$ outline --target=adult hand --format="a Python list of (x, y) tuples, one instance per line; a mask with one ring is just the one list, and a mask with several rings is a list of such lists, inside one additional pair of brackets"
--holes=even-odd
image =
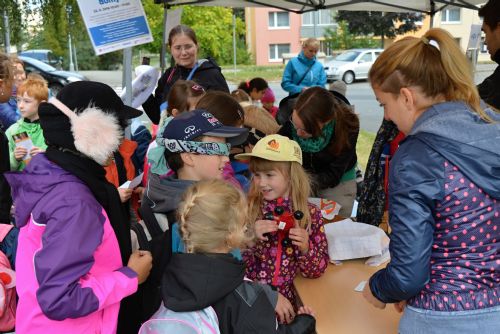
[(299, 316), (301, 314), (307, 314), (312, 316), (315, 317), (315, 314), (313, 310), (310, 306), (306, 306), (304, 305), (299, 308), (298, 312)]
[(292, 305), (289, 300), (280, 293), (278, 293), (278, 298), (277, 303), (275, 309), (275, 311), (278, 316), (279, 322), (282, 323), (291, 323), (295, 317), (295, 313)]
[(256, 237), (260, 240), (266, 241), (269, 239), (263, 234), (275, 232), (278, 230), (278, 226), (274, 220), (257, 220), (255, 223), (254, 228)]
[(33, 156), (38, 155), (36, 154), (44, 152), (41, 148), (37, 147), (33, 147), (30, 151), (30, 155)]
[(371, 291), (368, 283), (367, 283), (362, 293), (364, 298), (371, 304), (375, 307), (381, 309), (385, 309), (386, 305), (386, 304), (382, 302), (375, 297), (373, 295)]
[(407, 303), (405, 300), (394, 304), (394, 307), (398, 313), (402, 313), (403, 312), (405, 307)]
[(19, 146), (14, 149), (14, 156), (16, 160), (20, 162), (28, 152), (27, 149)]
[(150, 273), (152, 266), (152, 256), (150, 252), (142, 250), (137, 250), (132, 253), (129, 259), (127, 266), (135, 272), (137, 273), (138, 277), (138, 284), (142, 284), (148, 277)]
[(121, 202), (123, 203), (127, 202), (130, 198), (133, 192), (133, 189), (123, 188), (118, 188), (118, 190), (120, 197)]
[(309, 249), (309, 235), (306, 229), (302, 228), (298, 225), (297, 221), (295, 227), (290, 229), (289, 232), (289, 237), (292, 241), (292, 244), (298, 246), (302, 254), (307, 254), (307, 253)]

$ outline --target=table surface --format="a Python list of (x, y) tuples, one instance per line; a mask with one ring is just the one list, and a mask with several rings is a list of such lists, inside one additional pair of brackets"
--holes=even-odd
[(312, 307), (316, 315), (316, 329), (318, 334), (388, 334), (397, 333), (398, 325), (401, 314), (397, 313), (392, 305), (388, 304), (384, 310), (376, 309), (364, 299), (361, 293), (353, 290), (363, 280), (367, 281), (372, 274), (384, 266), (372, 267), (364, 264), (365, 259), (342, 261), (342, 265), (329, 265), (326, 271), (319, 279), (307, 279), (298, 274), (294, 283), (303, 304)]

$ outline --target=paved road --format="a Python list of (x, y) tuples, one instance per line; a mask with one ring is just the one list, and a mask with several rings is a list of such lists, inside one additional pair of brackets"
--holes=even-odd
[[(369, 84), (365, 81), (361, 81), (348, 86), (347, 91), (347, 97), (355, 107), (355, 111), (360, 115), (361, 129), (371, 132), (377, 132), (383, 118), (383, 110), (377, 101)], [(82, 71), (81, 73), (87, 76), (89, 79), (103, 82), (113, 87), (118, 91), (121, 91), (122, 72), (118, 71)], [(475, 82), (480, 83), (495, 70), (496, 64), (480, 64), (476, 69)], [(279, 82), (271, 82), (270, 85), (274, 92), (276, 97), (277, 102), (289, 94), (282, 90)], [(231, 90), (236, 88), (236, 84), (228, 83)]]

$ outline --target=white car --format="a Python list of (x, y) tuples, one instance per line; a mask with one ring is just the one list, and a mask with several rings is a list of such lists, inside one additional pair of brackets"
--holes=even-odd
[(368, 79), (368, 73), (375, 60), (384, 50), (382, 49), (351, 49), (343, 52), (330, 61), (325, 63), (324, 67), (327, 77), (327, 82), (332, 82), (338, 80), (343, 80), (346, 84), (350, 84), (359, 79)]

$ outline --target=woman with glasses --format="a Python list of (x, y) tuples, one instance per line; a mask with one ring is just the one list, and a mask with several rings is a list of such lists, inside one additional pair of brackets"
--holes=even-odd
[(297, 141), (303, 151), (303, 166), (313, 178), (313, 183), (317, 196), (333, 200), (342, 206), (339, 214), (346, 217), (350, 217), (356, 193), (356, 167), (357, 161), (356, 146), (359, 130), (359, 119), (350, 106), (338, 99), (331, 92), (319, 87), (311, 87), (300, 94), (290, 117), (278, 133)]
[(192, 80), (202, 86), (206, 91), (211, 90), (225, 91), (229, 94), (229, 89), (220, 68), (213, 59), (198, 59), (198, 53), (199, 47), (195, 32), (190, 27), (183, 25), (177, 25), (170, 31), (168, 39), (168, 44), (174, 63), (171, 67), (166, 70), (159, 80), (154, 96), (152, 94), (142, 106), (145, 112), (154, 124), (158, 124), (161, 116), (160, 106), (167, 98), (172, 85), (179, 79), (188, 80)]

